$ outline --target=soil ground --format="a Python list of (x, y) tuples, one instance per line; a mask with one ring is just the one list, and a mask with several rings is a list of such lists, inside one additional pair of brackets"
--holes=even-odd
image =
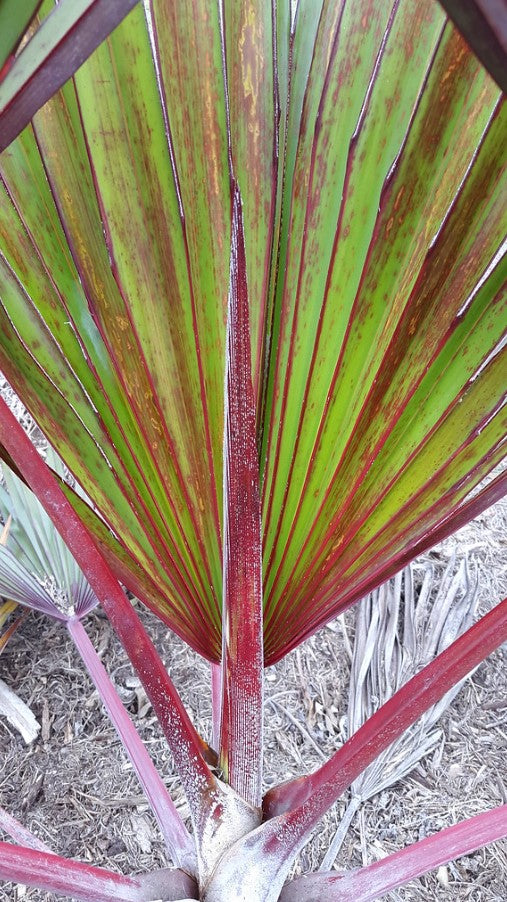
[[(0, 716), (0, 804), (60, 854), (128, 873), (166, 865), (161, 837), (115, 733), (63, 627), (32, 612), (0, 658), (0, 677), (30, 706), (42, 726), (38, 739), (29, 746)], [(444, 742), (405, 779), (364, 804), (352, 823), (335, 865), (343, 869), (379, 858), (460, 819), (507, 801), (507, 652), (501, 648), (469, 678), (443, 719)], [(334, 621), (266, 673), (266, 785), (313, 769), (343, 742), (349, 666), (341, 628)], [(401, 901), (454, 900), (474, 902), (505, 902), (507, 898), (507, 840), (448, 865), (387, 897)], [(507, 500), (502, 501), (428, 556), (438, 571), (453, 552), (466, 553), (479, 575), (481, 613), (507, 595)], [(182, 812), (187, 815), (186, 805), (152, 709), (106, 619), (96, 611), (85, 622), (90, 635), (129, 710), (153, 758)], [(209, 667), (148, 612), (141, 614), (198, 728), (209, 738), (210, 722)], [(295, 872), (317, 869), (349, 801), (344, 797), (328, 815), (314, 839), (302, 853)], [(0, 888), (0, 902), (53, 902), (53, 895), (31, 889), (6, 885)], [(351, 629), (354, 617), (349, 611), (345, 620)]]

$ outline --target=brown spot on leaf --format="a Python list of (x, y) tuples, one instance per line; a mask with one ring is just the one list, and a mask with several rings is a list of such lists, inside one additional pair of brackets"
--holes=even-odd
[(398, 211), (397, 210), (401, 202), (403, 194), (405, 190), (405, 185), (402, 185), (399, 190), (396, 196), (394, 204), (394, 211)]

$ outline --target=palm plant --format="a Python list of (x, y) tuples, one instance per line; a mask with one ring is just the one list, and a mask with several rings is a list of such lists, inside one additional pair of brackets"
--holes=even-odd
[[(62, 0), (53, 11), (43, 2), (41, 27), (20, 53), (13, 52), (26, 21), (3, 44), (4, 79), (0, 87), (1, 177), (0, 363), (7, 378), (86, 494), (86, 500), (43, 461), (5, 404), (0, 403), (1, 452), (33, 489), (74, 555), (138, 671), (172, 751), (192, 815), (198, 869), (127, 878), (61, 859), (29, 842), (1, 843), (0, 875), (83, 899), (254, 899), (370, 899), (455, 855), (507, 834), (506, 806), (480, 815), (364, 870), (286, 883), (292, 861), (325, 811), (385, 747), (507, 637), (507, 601), (499, 605), (402, 687), (316, 772), (262, 793), (262, 669), (503, 494), (506, 472), (480, 487), (505, 454), (505, 256), (505, 112), (498, 88), (434, 0), (300, 0), (293, 20), (289, 2), (235, 0), (143, 3)], [(120, 581), (211, 663), (215, 749), (198, 736)], [(501, 24), (477, 1), (472, 37), (484, 56), (484, 35), (494, 38), (494, 76), (504, 79)], [(121, 23), (64, 85), (79, 64), (125, 15)], [(181, 834), (172, 849), (176, 861), (189, 842)]]

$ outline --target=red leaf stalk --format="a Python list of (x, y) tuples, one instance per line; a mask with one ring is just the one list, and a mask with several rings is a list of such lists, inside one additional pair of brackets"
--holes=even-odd
[(211, 671), (211, 696), (212, 718), (212, 745), (213, 749), (218, 749), (220, 744), (221, 694), (221, 664), (211, 663), (210, 667)]
[(224, 446), (224, 521), (222, 695), (221, 740), (221, 765), (231, 786), (250, 804), (260, 807), (262, 790), (263, 680), (262, 578), (261, 561), (262, 554), (258, 456), (256, 442), (255, 404), (252, 381), (248, 294), (241, 200), (238, 186), (233, 182), (231, 256), (226, 358)]
[(17, 843), (25, 847), (52, 854), (52, 850), (6, 811), (0, 807), (0, 828)]
[(173, 862), (193, 874), (196, 873), (195, 846), (167, 790), (116, 691), (85, 630), (79, 619), (71, 618), (67, 623), (68, 630), (98, 691), (103, 703), (129, 757), (157, 820)]
[(295, 880), (282, 890), (279, 902), (311, 902), (316, 899), (325, 899), (329, 902), (372, 902), (397, 887), (404, 885), (413, 879), (458, 857), (472, 852), (485, 845), (507, 836), (507, 805), (503, 805), (442, 830), (391, 855), (366, 867), (343, 873), (312, 875)]
[[(32, 886), (59, 895), (70, 896), (80, 902), (147, 902), (154, 898), (152, 875), (131, 877), (120, 875), (104, 869), (73, 861), (48, 853), (0, 842), (0, 879)], [(165, 891), (164, 896), (165, 900), (187, 898), (196, 898), (195, 881), (182, 871), (174, 870), (164, 876)]]

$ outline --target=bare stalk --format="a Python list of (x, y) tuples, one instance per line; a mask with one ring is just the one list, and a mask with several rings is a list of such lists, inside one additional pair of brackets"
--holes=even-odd
[(258, 458), (256, 442), (255, 402), (252, 383), (249, 318), (245, 252), (240, 194), (238, 187), (233, 185), (232, 240), (226, 360), (224, 446), (224, 518), (222, 700), (220, 762), (229, 784), (250, 804), (257, 807), (261, 805), (262, 777), (263, 701), (263, 669), (262, 554)]
[(0, 830), (2, 830), (16, 842), (25, 847), (40, 851), (49, 854), (53, 854), (50, 848), (6, 811), (0, 807)]
[(499, 807), (456, 824), (365, 867), (342, 873), (312, 875), (297, 879), (286, 886), (280, 896), (280, 902), (310, 902), (318, 898), (324, 898), (330, 902), (372, 902), (391, 890), (404, 885), (411, 880), (456, 858), (470, 853), (487, 844), (507, 836), (507, 804)]
[(211, 696), (212, 718), (212, 745), (213, 749), (218, 749), (220, 742), (220, 729), (221, 707), (221, 664), (211, 663), (210, 667), (211, 671)]
[[(0, 879), (30, 886), (82, 902), (147, 902), (155, 898), (161, 898), (160, 886), (154, 891), (154, 885), (157, 881), (158, 874), (141, 875), (133, 877), (120, 875), (111, 871), (66, 859), (56, 855), (37, 850), (0, 842)], [(197, 898), (195, 881), (187, 874), (177, 869), (159, 872), (163, 886), (163, 897), (167, 902), (184, 898)]]
[(195, 849), (193, 842), (167, 790), (118, 695), (114, 685), (101, 662), (80, 620), (74, 617), (67, 622), (68, 630), (78, 650), (111, 720), (129, 757), (159, 825), (172, 859), (175, 864), (195, 874), (196, 870)]

